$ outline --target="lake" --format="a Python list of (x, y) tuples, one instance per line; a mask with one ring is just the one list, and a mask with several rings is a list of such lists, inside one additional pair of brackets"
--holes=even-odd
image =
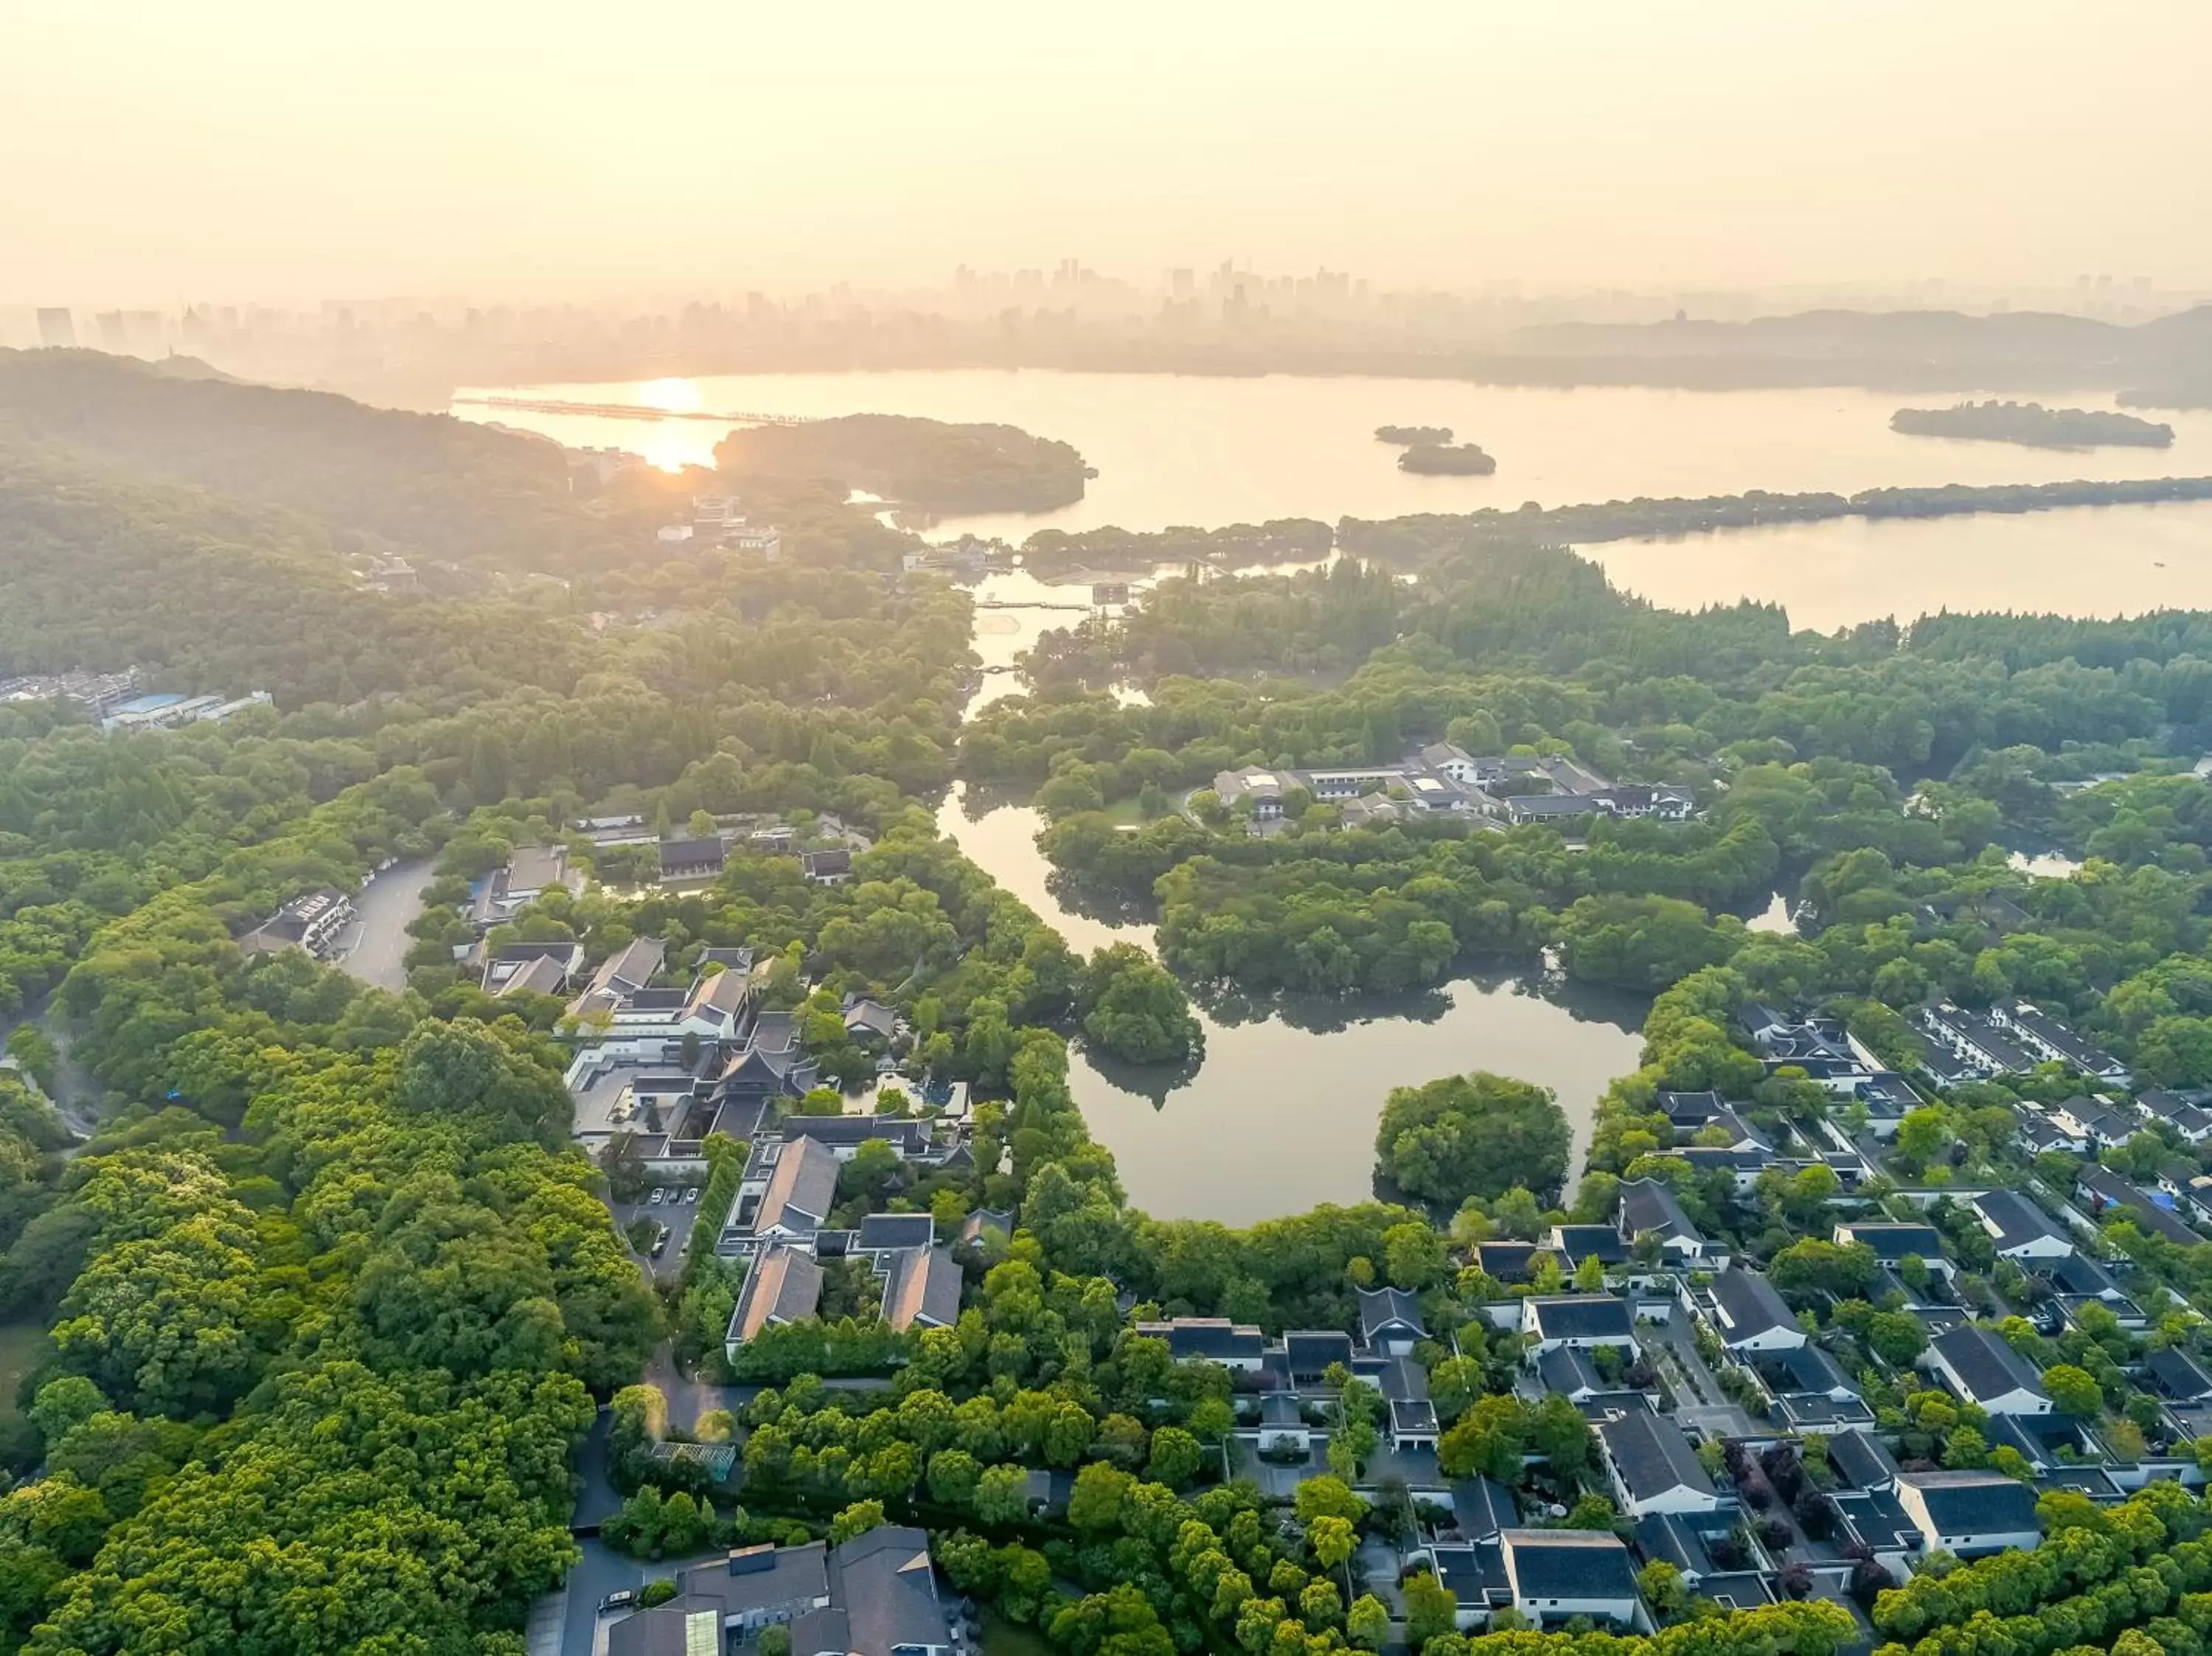
[(1888, 616), (1906, 621), (1936, 612), (2010, 610), (2107, 618), (2166, 608), (2212, 609), (2212, 502), (2178, 502), (1921, 519), (1843, 519), (1654, 540), (1605, 543), (1577, 549), (1604, 567), (1615, 585), (1668, 608), (1692, 610), (1746, 597), (1783, 604), (1794, 627), (1826, 632)]
[[(1884, 485), (1975, 484), (2212, 474), (2212, 410), (2160, 414), (2177, 431), (2172, 448), (2064, 451), (1896, 434), (1887, 422), (1899, 404), (1957, 400), (1850, 389), (1697, 391), (1631, 387), (1524, 388), (1378, 378), (1217, 377), (973, 370), (936, 372), (781, 374), (499, 388), (497, 394), (582, 403), (817, 416), (867, 411), (1006, 422), (1074, 444), (1099, 470), (1082, 502), (1049, 513), (944, 519), (931, 533), (979, 532), (1018, 541), (1040, 528), (1221, 526), (1287, 516), (1366, 518), (1637, 497), (1856, 489)], [(1626, 589), (1675, 608), (1752, 597), (1784, 604), (1796, 625), (1826, 630), (1869, 619), (1963, 610), (2016, 610), (2107, 616), (2165, 606), (2212, 607), (2212, 501), (1907, 521), (1844, 520), (1584, 548)], [(726, 422), (546, 413), (454, 403), (456, 415), (536, 430), (573, 446), (629, 447), (664, 465), (708, 464)], [(1397, 450), (1371, 439), (1382, 423), (1444, 423), (1498, 458), (1492, 477), (1413, 476), (1395, 470)], [(2040, 400), (2108, 407), (2107, 399), (2061, 392)]]
[[(2212, 474), (2212, 413), (2175, 416), (2172, 449), (2064, 452), (1900, 436), (1887, 426), (1902, 396), (1848, 389), (1701, 392), (1614, 387), (1561, 391), (1377, 379), (1253, 379), (975, 371), (764, 376), (507, 388), (503, 393), (567, 401), (812, 416), (869, 411), (1005, 422), (1074, 444), (1100, 471), (1082, 503), (1049, 514), (948, 519), (932, 531), (1023, 537), (1041, 528), (1212, 526), (1289, 515), (1334, 519), (1636, 497)], [(1115, 1153), (1131, 1199), (1155, 1215), (1243, 1222), (1372, 1195), (1374, 1126), (1390, 1089), (1484, 1067), (1553, 1087), (1574, 1126), (1578, 1170), (1596, 1097), (1638, 1061), (1644, 1001), (1529, 974), (1460, 978), (1424, 998), (1205, 1013), (1206, 1061), (1188, 1077), (1072, 1056), (1072, 1086), (1092, 1133)], [(1853, 519), (1583, 548), (1625, 589), (1682, 609), (1747, 597), (1785, 604), (1796, 625), (1826, 630), (1889, 615), (2004, 609), (2105, 616), (2168, 605), (2212, 607), (2212, 502), (1881, 523)], [(1054, 891), (1032, 810), (955, 790), (937, 820), (968, 855), (1048, 920), (1082, 954), (1117, 940), (1152, 948), (1152, 931), (1079, 912)], [(1038, 607), (978, 610), (975, 646), (988, 672), (969, 711), (1022, 688), (1009, 668), (1043, 628), (1073, 623), (1088, 592), (1014, 572), (986, 578), (979, 598)], [(534, 429), (573, 446), (626, 447), (664, 466), (708, 463), (724, 423), (676, 419), (644, 421), (456, 405), (455, 413)], [(1370, 432), (1379, 423), (1446, 424), (1499, 458), (1491, 478), (1411, 477)], [(1790, 905), (1780, 895), (1746, 915), (1760, 930), (1790, 929)]]
[[(1071, 1053), (1071, 1088), (1092, 1135), (1113, 1151), (1130, 1199), (1156, 1216), (1214, 1218), (1234, 1225), (1373, 1196), (1373, 1140), (1386, 1094), (1393, 1088), (1485, 1068), (1553, 1088), (1574, 1131), (1573, 1167), (1579, 1172), (1597, 1098), (1613, 1078), (1638, 1066), (1646, 999), (1630, 994), (1503, 974), (1457, 979), (1429, 995), (1382, 1000), (1305, 1003), (1243, 1020), (1199, 1011), (1206, 1033), (1206, 1059), (1192, 1077), (1099, 1060), (1077, 1043)], [(1082, 955), (1117, 941), (1152, 948), (1152, 927), (1112, 924), (1073, 908), (1051, 888), (1052, 868), (1033, 842), (1042, 818), (1028, 806), (974, 800), (960, 784), (938, 812), (938, 827), (1000, 884), (1036, 910)]]

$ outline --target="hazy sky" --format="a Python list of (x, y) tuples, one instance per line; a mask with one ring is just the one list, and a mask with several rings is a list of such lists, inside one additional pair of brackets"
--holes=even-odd
[(76, 304), (392, 294), (601, 297), (937, 281), (962, 260), (987, 269), (1051, 264), (1063, 256), (1146, 280), (1168, 265), (1249, 258), (1264, 269), (1350, 268), (1387, 282), (1675, 285), (1900, 279), (2057, 282), (2083, 270), (2212, 287), (2212, 6), (2203, 0), (1527, 0), (1117, 3), (703, 0), (387, 0), (355, 7), (280, 0), (0, 0), (0, 301)]

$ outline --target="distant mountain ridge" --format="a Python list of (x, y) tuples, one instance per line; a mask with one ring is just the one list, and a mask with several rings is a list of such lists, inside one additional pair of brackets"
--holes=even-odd
[(2124, 325), (2055, 312), (2022, 312), (1977, 316), (1950, 311), (1869, 312), (1826, 309), (1735, 322), (1680, 319), (1644, 324), (1562, 323), (1522, 328), (1504, 341), (1506, 355), (1559, 364), (1676, 365), (1686, 379), (1708, 379), (1734, 364), (1756, 383), (1936, 383), (1949, 375), (1984, 373), (1992, 388), (2031, 383), (2040, 374), (2053, 383), (2117, 387), (2212, 385), (2212, 306), (2202, 306), (2140, 324)]

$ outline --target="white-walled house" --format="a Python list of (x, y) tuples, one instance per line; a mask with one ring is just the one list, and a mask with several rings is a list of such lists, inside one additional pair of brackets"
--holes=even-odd
[(1963, 1558), (2033, 1548), (2041, 1539), (2035, 1489), (2014, 1478), (1986, 1471), (1932, 1471), (1900, 1473), (1895, 1488), (1899, 1503), (1920, 1530), (1928, 1552), (1943, 1550)]
[(1788, 1350), (1805, 1344), (1808, 1338), (1777, 1289), (1763, 1274), (1741, 1267), (1716, 1277), (1708, 1290), (1703, 1313), (1712, 1330), (1731, 1352), (1740, 1355)]
[(1994, 1415), (2042, 1415), (2052, 1412), (2053, 1401), (2042, 1387), (2036, 1370), (1998, 1334), (1971, 1324), (1948, 1331), (1931, 1342), (1925, 1362), (1956, 1396)]
[(1502, 1532), (1499, 1541), (1512, 1606), (1535, 1625), (1557, 1623), (1577, 1615), (1638, 1627), (1644, 1620), (1632, 1556), (1619, 1537), (1611, 1532), (1510, 1529)]

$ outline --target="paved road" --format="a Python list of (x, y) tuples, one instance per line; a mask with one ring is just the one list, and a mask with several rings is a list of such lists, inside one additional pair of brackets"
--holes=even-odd
[(1698, 1352), (1686, 1317), (1678, 1315), (1656, 1326), (1657, 1343), (1689, 1377), (1703, 1397), (1677, 1390), (1676, 1408), (1679, 1416), (1709, 1434), (1723, 1436), (1753, 1435), (1758, 1429), (1744, 1409), (1730, 1401)]
[(375, 876), (353, 899), (358, 919), (342, 941), (343, 956), (338, 963), (350, 974), (370, 986), (395, 992), (405, 988), (404, 955), (414, 943), (405, 928), (423, 911), (423, 894), (435, 875), (432, 858), (401, 861)]
[[(647, 1277), (672, 1282), (680, 1275), (685, 1260), (685, 1247), (700, 1212), (697, 1202), (680, 1199), (687, 1194), (687, 1187), (671, 1185), (661, 1204), (651, 1204), (649, 1190), (638, 1202), (610, 1204), (616, 1227), (627, 1243), (627, 1227), (640, 1216), (666, 1224), (671, 1233), (666, 1247), (657, 1259), (647, 1253), (635, 1255)], [(714, 1234), (711, 1230), (702, 1234), (702, 1245), (712, 1247)]]
[[(563, 1594), (550, 1595), (534, 1606), (530, 1619), (530, 1656), (593, 1656), (605, 1649), (605, 1629), (620, 1617), (599, 1617), (597, 1607), (606, 1594), (622, 1587), (636, 1588), (653, 1580), (677, 1576), (681, 1569), (721, 1557), (720, 1554), (647, 1564), (618, 1557), (594, 1538), (581, 1540), (582, 1559), (571, 1573)], [(558, 1644), (550, 1637), (555, 1615), (558, 1615)]]
[[(673, 1360), (671, 1345), (665, 1341), (656, 1347), (640, 1379), (661, 1391), (667, 1403), (669, 1418), (672, 1425), (690, 1430), (703, 1414), (722, 1409), (741, 1417), (750, 1403), (764, 1388), (757, 1382), (722, 1386), (699, 1379), (680, 1369)], [(887, 1392), (893, 1384), (890, 1379), (878, 1376), (828, 1378), (823, 1384), (830, 1390), (858, 1392)]]

